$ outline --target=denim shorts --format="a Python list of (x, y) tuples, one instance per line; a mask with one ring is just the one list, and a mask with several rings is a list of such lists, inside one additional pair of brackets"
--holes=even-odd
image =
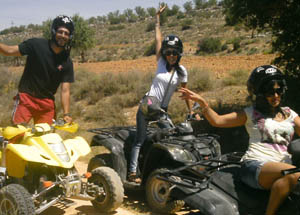
[(249, 186), (256, 189), (260, 189), (264, 190), (264, 188), (260, 185), (258, 180), (261, 169), (261, 168), (266, 162), (254, 160), (244, 160), (241, 167), (240, 177), (241, 175), (241, 181), (248, 185)]

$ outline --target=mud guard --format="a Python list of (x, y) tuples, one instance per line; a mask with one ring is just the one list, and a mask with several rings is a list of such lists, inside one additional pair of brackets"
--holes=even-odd
[(200, 210), (202, 214), (207, 215), (222, 215), (226, 214), (235, 215), (239, 215), (239, 213), (235, 203), (230, 200), (222, 193), (216, 190), (217, 189), (206, 188), (202, 190), (192, 189), (179, 186), (175, 186), (177, 187), (172, 190), (171, 194), (174, 198), (183, 200), (186, 204), (190, 206), (191, 208)]
[[(72, 139), (68, 139), (63, 142), (66, 144), (67, 148), (68, 146), (76, 151), (79, 156), (79, 157), (87, 155), (91, 150), (89, 145), (85, 139), (81, 137), (78, 136)], [(75, 141), (76, 139), (76, 143)]]
[(123, 142), (111, 136), (98, 134), (94, 136), (91, 143), (91, 147), (96, 146), (102, 146), (108, 149), (111, 153), (110, 153), (112, 160), (112, 168), (118, 173), (122, 180), (123, 182), (126, 178), (127, 172), (127, 161), (125, 157), (124, 150), (123, 151), (124, 144)]
[(180, 163), (169, 151), (168, 146), (165, 145), (160, 143), (154, 143), (150, 149), (150, 151), (147, 155), (145, 159), (142, 172), (144, 173), (142, 177), (143, 179), (143, 183), (147, 180), (145, 180), (154, 169), (165, 167), (171, 168), (172, 167), (174, 168), (179, 167), (183, 165), (181, 161)]

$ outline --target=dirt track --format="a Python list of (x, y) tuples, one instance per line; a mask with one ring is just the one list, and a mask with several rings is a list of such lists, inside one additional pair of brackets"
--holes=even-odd
[[(66, 207), (60, 204), (57, 204), (51, 207), (44, 211), (41, 215), (160, 215), (156, 213), (152, 213), (146, 209), (142, 209), (144, 211), (148, 211), (146, 212), (135, 211), (134, 207), (137, 206), (140, 208), (144, 207), (145, 208), (145, 203), (143, 200), (142, 194), (136, 194), (134, 195), (134, 199), (130, 199), (126, 198), (126, 205), (131, 205), (130, 208), (123, 206), (122, 206), (112, 213), (100, 213), (95, 210), (90, 201), (76, 200), (72, 200), (73, 202), (72, 206)], [(84, 162), (77, 161), (75, 165), (77, 169), (80, 173), (84, 173), (86, 170), (87, 166), (88, 165)], [(177, 215), (187, 215), (190, 213), (187, 211), (182, 211), (177, 213)]]
[[(69, 207), (65, 207), (59, 204), (57, 204), (48, 209), (41, 214), (42, 215), (93, 215), (109, 215), (107, 214), (113, 215), (111, 214), (118, 215), (133, 215), (135, 214), (131, 212), (124, 208), (119, 208), (113, 213), (100, 213), (95, 210), (90, 201), (76, 200), (71, 200), (75, 202)], [(87, 166), (88, 165), (82, 162), (76, 162), (75, 167), (76, 165), (76, 167), (80, 173), (84, 173), (86, 170)]]
[[(214, 72), (219, 75), (223, 75), (227, 72), (241, 69), (244, 70), (251, 70), (258, 66), (266, 64), (270, 64), (272, 59), (274, 58), (274, 55), (251, 55), (247, 56), (204, 56), (183, 56), (181, 63), (188, 69), (197, 68), (207, 70)], [(147, 57), (134, 60), (124, 60), (105, 62), (89, 63), (79, 64), (75, 64), (75, 69), (84, 69), (88, 71), (97, 73), (102, 72), (114, 72), (139, 71), (143, 72), (148, 71), (155, 71), (156, 65), (154, 56), (150, 57)]]

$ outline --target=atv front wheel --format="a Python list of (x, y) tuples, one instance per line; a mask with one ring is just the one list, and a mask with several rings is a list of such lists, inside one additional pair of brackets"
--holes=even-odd
[(149, 205), (152, 209), (153, 211), (165, 214), (169, 214), (174, 213), (180, 210), (184, 205), (184, 201), (180, 200), (171, 199), (170, 196), (170, 190), (171, 184), (165, 181), (160, 180), (155, 177), (166, 169), (157, 169), (152, 172), (148, 178), (146, 184), (146, 195), (147, 201)]
[(10, 184), (8, 185), (3, 187), (0, 191), (0, 214), (25, 215), (34, 215), (35, 213), (35, 208), (30, 194), (23, 186), (16, 184)]
[(122, 203), (123, 202), (124, 194), (124, 190), (123, 185), (120, 178), (116, 172), (112, 169), (108, 167), (98, 167), (92, 171), (92, 176), (89, 180), (89, 182), (91, 182), (103, 189), (103, 191), (99, 193), (99, 194), (92, 202), (93, 206), (98, 210), (101, 212), (111, 212), (118, 208)]
[(109, 164), (113, 163), (111, 161), (110, 154), (106, 153), (102, 154), (99, 154), (90, 159), (90, 162), (89, 160), (87, 171), (90, 172), (94, 169), (98, 167), (108, 166), (109, 167), (113, 167)]

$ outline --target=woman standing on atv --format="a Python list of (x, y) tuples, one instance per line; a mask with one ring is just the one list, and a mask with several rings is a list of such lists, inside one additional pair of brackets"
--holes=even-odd
[[(163, 41), (160, 29), (160, 14), (165, 10), (166, 6), (160, 6), (159, 10), (157, 11), (155, 29), (156, 49), (157, 69), (155, 78), (154, 78), (150, 89), (143, 98), (145, 104), (154, 103), (158, 106), (166, 111), (170, 100), (179, 83), (181, 83), (181, 87), (186, 87), (187, 81), (187, 71), (183, 66), (179, 64), (183, 51), (182, 41), (176, 35), (169, 35), (165, 37)], [(140, 183), (141, 179), (137, 176), (136, 172), (138, 164), (138, 158), (141, 147), (146, 138), (147, 124), (149, 120), (149, 113), (144, 112), (145, 111), (141, 104), (136, 115), (137, 127), (137, 135), (131, 151), (131, 157), (129, 169), (128, 180), (132, 182)], [(188, 99), (186, 102), (189, 110), (191, 113), (191, 105)], [(146, 98), (151, 100), (145, 102)]]
[(248, 91), (253, 103), (253, 105), (240, 112), (233, 112), (228, 114), (222, 115), (217, 114), (208, 104), (203, 97), (187, 89), (183, 88), (179, 90), (182, 94), (181, 98), (190, 99), (199, 103), (202, 108), (203, 114), (210, 124), (216, 127), (232, 127), (245, 125), (250, 137), (248, 149), (242, 159), (241, 176), (241, 180), (248, 185), (257, 189), (265, 189), (271, 191), (266, 211), (266, 215), (274, 215), (282, 202), (297, 185), (300, 173), (296, 173), (283, 176), (280, 171), (296, 167), (291, 164), (291, 157), (287, 150), (288, 146), (292, 139), (295, 132), (300, 136), (300, 118), (295, 112), (288, 107), (280, 106), (287, 87), (284, 77), (281, 71), (274, 66), (268, 65), (258, 67), (252, 71), (247, 83)]

